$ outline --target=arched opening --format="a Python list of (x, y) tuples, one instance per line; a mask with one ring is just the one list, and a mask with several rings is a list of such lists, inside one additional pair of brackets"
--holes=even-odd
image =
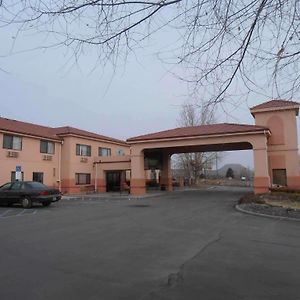
[[(234, 143), (228, 143), (197, 145), (186, 145), (174, 147), (154, 148), (144, 150), (145, 183), (147, 191), (156, 190), (171, 190), (178, 187), (201, 185), (201, 183), (209, 183), (213, 184), (218, 182), (221, 184), (226, 182), (231, 183), (238, 183), (241, 185), (250, 185), (253, 179), (254, 174), (253, 169), (253, 155), (251, 149), (253, 148), (250, 142), (238, 142)], [(234, 159), (236, 153), (240, 152), (246, 152), (248, 161), (241, 165), (240, 160)], [(222, 153), (229, 153), (230, 159), (226, 158), (226, 163), (223, 163), (222, 157)], [(231, 176), (228, 175), (228, 170), (231, 171)], [(243, 157), (243, 154), (238, 157)]]

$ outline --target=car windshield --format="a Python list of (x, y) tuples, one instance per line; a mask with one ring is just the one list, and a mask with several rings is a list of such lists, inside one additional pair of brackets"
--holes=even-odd
[(11, 183), (7, 183), (5, 184), (0, 187), (0, 190), (6, 190), (10, 189), (11, 185)]
[(47, 188), (45, 185), (39, 182), (29, 182), (25, 185), (27, 185), (27, 187), (34, 189), (43, 189)]

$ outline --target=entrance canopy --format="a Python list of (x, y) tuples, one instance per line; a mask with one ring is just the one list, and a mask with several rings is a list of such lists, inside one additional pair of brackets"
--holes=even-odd
[(220, 124), (215, 124), (186, 127), (177, 128), (139, 136), (128, 139), (127, 142), (132, 145), (138, 145), (145, 150), (145, 154), (153, 152), (149, 149), (158, 149), (166, 151), (170, 154), (178, 153), (199, 152), (221, 151), (240, 150), (253, 149), (253, 136), (261, 135), (265, 137), (270, 135), (270, 131), (267, 127), (252, 125), (238, 124), (222, 123)]
[(132, 170), (131, 191), (135, 194), (140, 194), (145, 193), (145, 187), (144, 170), (150, 166), (154, 166), (156, 161), (161, 167), (162, 181), (171, 191), (171, 166), (170, 159), (171, 155), (178, 153), (209, 152), (253, 149), (256, 166), (257, 174), (261, 173), (261, 177), (267, 177), (267, 139), (271, 134), (269, 128), (262, 126), (238, 124), (223, 123), (219, 124), (203, 125), (198, 126), (177, 128), (144, 135), (131, 138), (127, 140), (131, 147), (131, 164)]
[(128, 143), (137, 142), (156, 140), (172, 139), (177, 138), (190, 138), (204, 136), (202, 137), (207, 137), (213, 135), (226, 135), (252, 133), (258, 132), (263, 133), (270, 130), (266, 127), (254, 125), (239, 124), (225, 123), (221, 123), (219, 124), (213, 124), (196, 126), (184, 127), (177, 128), (158, 132), (139, 136), (130, 138), (127, 141)]

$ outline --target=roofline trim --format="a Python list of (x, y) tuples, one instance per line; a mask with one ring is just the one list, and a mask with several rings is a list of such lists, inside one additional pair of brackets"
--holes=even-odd
[(45, 140), (52, 141), (59, 143), (61, 143), (63, 142), (62, 139), (53, 137), (53, 138), (46, 136), (40, 135), (28, 134), (17, 131), (13, 131), (9, 130), (0, 129), (0, 132), (4, 133), (8, 133), (14, 135), (22, 136), (23, 137), (28, 137), (37, 139), (41, 139)]
[(256, 113), (270, 112), (275, 111), (292, 110), (296, 110), (296, 115), (298, 115), (299, 111), (299, 109), (300, 105), (293, 105), (289, 106), (274, 107), (264, 108), (251, 108), (250, 111), (253, 116)]
[(120, 141), (120, 142), (112, 140), (101, 138), (91, 137), (83, 135), (71, 133), (63, 133), (59, 134), (56, 134), (61, 137), (66, 137), (70, 136), (73, 137), (77, 137), (91, 140), (96, 141), (108, 142), (111, 143), (119, 145), (128, 146), (129, 146), (127, 142), (125, 141)]
[(166, 138), (167, 137), (159, 138), (144, 139), (138, 140), (131, 140), (133, 141), (127, 140), (128, 145), (129, 144), (133, 144), (144, 143), (160, 141), (175, 141), (184, 139), (185, 140), (189, 140), (197, 138), (211, 138), (215, 137), (234, 136), (238, 135), (236, 136), (255, 134), (266, 134), (266, 132), (268, 136), (271, 136), (271, 132), (267, 127), (266, 129), (262, 129), (258, 131), (254, 131), (238, 132), (234, 133), (214, 134), (209, 134), (197, 135), (172, 137)]

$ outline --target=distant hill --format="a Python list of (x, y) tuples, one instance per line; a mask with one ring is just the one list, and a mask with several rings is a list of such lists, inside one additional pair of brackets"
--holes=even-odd
[(222, 177), (226, 177), (227, 172), (230, 167), (233, 171), (234, 176), (235, 178), (239, 178), (243, 176), (248, 177), (253, 177), (253, 171), (248, 169), (242, 165), (240, 164), (226, 164), (218, 170), (218, 176)]

